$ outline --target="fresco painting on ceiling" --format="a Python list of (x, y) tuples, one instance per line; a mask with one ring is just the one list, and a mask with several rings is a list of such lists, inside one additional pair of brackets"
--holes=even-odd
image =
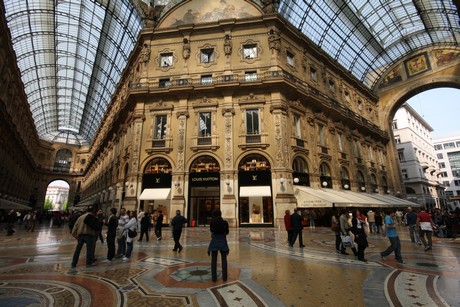
[(442, 66), (454, 61), (460, 59), (460, 52), (455, 51), (451, 50), (437, 50), (432, 52), (436, 61), (436, 65), (438, 66)]
[(261, 12), (254, 6), (243, 0), (222, 0), (218, 1), (202, 0), (192, 0), (194, 1), (189, 1), (172, 11), (161, 24), (160, 27), (171, 27), (183, 25), (218, 21), (218, 20), (235, 18), (235, 19), (252, 17), (261, 15)]
[(384, 78), (379, 87), (382, 88), (386, 86), (388, 86), (398, 82), (402, 81), (401, 71), (402, 69), (401, 65), (398, 65), (398, 66), (391, 70)]
[(411, 58), (408, 60), (404, 62), (408, 78), (424, 73), (430, 70), (431, 70), (430, 61), (429, 63), (428, 57), (426, 52)]

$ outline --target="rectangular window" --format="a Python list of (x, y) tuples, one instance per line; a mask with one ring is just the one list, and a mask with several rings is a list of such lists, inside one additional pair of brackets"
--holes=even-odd
[(245, 81), (256, 81), (257, 79), (257, 72), (253, 71), (249, 72), (245, 72)]
[(456, 186), (460, 186), (460, 180), (454, 180), (454, 185)]
[(444, 178), (448, 177), (448, 176), (447, 172), (441, 172), (440, 175), (440, 177)]
[(448, 143), (444, 143), (443, 145), (444, 149), (450, 149), (455, 148), (455, 144), (454, 142), (450, 142)]
[(319, 142), (321, 146), (325, 146), (326, 144), (324, 126), (322, 125), (318, 125)]
[(167, 116), (165, 115), (159, 115), (155, 116), (155, 126), (154, 139), (164, 139), (166, 136), (166, 131), (167, 125), (166, 127), (167, 121)]
[(202, 49), (201, 52), (200, 57), (201, 63), (209, 63), (214, 62), (215, 58), (214, 48), (208, 48), (206, 49)]
[(402, 169), (402, 173), (403, 179), (408, 179), (409, 178), (407, 172), (407, 170), (406, 169)]
[(205, 75), (201, 76), (201, 84), (204, 85), (211, 85), (213, 83), (213, 79), (212, 75)]
[(295, 133), (295, 137), (300, 139), (302, 138), (301, 129), (301, 123), (300, 116), (298, 115), (294, 115), (294, 121)]
[(456, 147), (459, 148), (460, 148), (460, 141), (457, 141), (456, 143)]
[(401, 142), (401, 141), (399, 136), (395, 136), (394, 140), (395, 138), (395, 143), (398, 144), (402, 143)]
[(312, 65), (310, 68), (310, 79), (314, 81), (317, 81), (317, 72), (316, 67), (315, 69)]
[(164, 53), (160, 55), (160, 66), (163, 67), (169, 67), (173, 65), (173, 54), (171, 53)]
[(359, 147), (358, 140), (354, 140), (354, 153), (356, 157), (361, 158), (361, 153), (359, 149)]
[(244, 59), (253, 59), (257, 58), (257, 45), (255, 44), (246, 44), (248, 45), (243, 45), (243, 55)]
[(202, 112), (200, 113), (199, 114), (199, 137), (209, 137), (211, 134), (212, 133), (211, 128), (211, 113), (209, 112)]
[(287, 64), (293, 66), (294, 66), (294, 56), (291, 52), (287, 51)]
[(439, 153), (441, 154), (437, 154), (437, 159), (443, 159), (443, 154)]
[(443, 162), (439, 162), (441, 163), (438, 163), (439, 168), (445, 168), (445, 163)]
[(329, 90), (331, 93), (335, 93), (335, 84), (333, 80), (329, 80)]
[(398, 125), (396, 120), (394, 120), (392, 124), (392, 126), (393, 130), (398, 129)]
[(338, 133), (337, 136), (339, 150), (343, 152), (344, 150), (343, 151), (343, 146), (342, 137), (343, 137), (341, 133)]
[(405, 160), (404, 152), (402, 151), (398, 151), (398, 157), (400, 162), (404, 162)]
[(258, 134), (260, 133), (259, 126), (259, 110), (257, 109), (250, 109), (246, 110), (246, 134), (250, 135), (251, 134)]
[(160, 79), (159, 82), (159, 87), (162, 88), (169, 87), (171, 86), (171, 82), (170, 79)]

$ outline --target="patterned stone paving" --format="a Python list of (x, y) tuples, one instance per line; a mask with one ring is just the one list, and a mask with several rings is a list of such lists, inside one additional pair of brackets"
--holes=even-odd
[[(85, 247), (82, 252), (77, 269), (70, 269), (70, 262), (76, 244), (66, 228), (56, 229), (41, 227), (31, 234), (19, 231), (12, 237), (0, 237), (0, 306), (272, 306), (451, 306), (460, 307), (457, 290), (449, 285), (460, 283), (460, 245), (458, 240), (442, 239), (435, 238), (433, 251), (426, 253), (417, 245), (410, 244), (404, 229), (399, 230), (403, 246), (403, 253), (406, 263), (402, 265), (390, 258), (382, 262), (378, 253), (389, 245), (387, 238), (370, 235), (369, 240), (370, 246), (366, 251), (367, 263), (357, 261), (355, 257), (335, 254), (334, 238), (328, 228), (304, 229), (304, 249), (287, 246), (285, 231), (274, 229), (232, 229), (228, 237), (230, 249), (229, 262), (229, 277), (227, 283), (220, 280), (221, 272), (218, 268), (218, 282), (212, 282), (210, 277), (210, 259), (206, 253), (210, 237), (208, 228), (186, 228), (182, 238), (184, 249), (180, 254), (172, 252), (173, 241), (165, 230), (163, 241), (135, 242), (133, 256), (130, 261), (124, 262), (118, 259), (110, 263), (99, 263), (92, 267), (85, 267)], [(106, 245), (97, 243), (96, 258), (105, 259)]]

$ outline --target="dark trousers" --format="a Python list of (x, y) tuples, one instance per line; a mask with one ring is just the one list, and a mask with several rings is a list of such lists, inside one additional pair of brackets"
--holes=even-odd
[[(220, 251), (221, 255), (222, 276), (223, 281), (226, 281), (228, 277), (228, 272), (227, 255), (227, 251)], [(212, 251), (211, 254), (211, 266), (212, 280), (215, 281), (217, 280), (217, 259), (218, 251)]]
[(79, 235), (77, 240), (78, 242), (73, 256), (72, 265), (74, 267), (77, 265), (79, 258), (80, 253), (82, 248), (85, 243), (86, 245), (87, 252), (86, 263), (87, 265), (91, 265), (94, 261), (93, 256), (94, 255), (95, 239), (96, 237), (93, 235), (81, 234), (83, 235)]
[(383, 256), (387, 256), (389, 255), (394, 251), (395, 253), (395, 257), (397, 261), (402, 261), (401, 250), (401, 246), (400, 242), (399, 237), (388, 237), (389, 240), (391, 244), (385, 251), (381, 252), (382, 257)]
[(174, 248), (174, 250), (179, 250), (177, 249), (182, 248), (181, 244), (179, 242), (181, 236), (181, 232), (173, 232), (173, 238), (175, 243)]
[(162, 226), (157, 224), (155, 227), (155, 234), (157, 238), (158, 238), (162, 237)]
[(299, 239), (299, 247), (302, 247), (303, 245), (303, 240), (302, 229), (298, 230), (294, 229), (293, 232), (293, 236), (291, 242), (290, 240), (290, 245), (293, 246), (296, 241), (298, 235)]
[[(104, 240), (102, 232), (103, 231), (99, 231), (98, 236), (97, 234), (97, 238), (102, 242), (100, 243), (104, 243)], [(97, 244), (97, 240), (96, 238), (96, 242)]]
[(291, 228), (291, 230), (287, 230), (288, 242), (290, 243), (292, 239), (293, 235), (293, 231), (294, 232)]
[(335, 244), (336, 248), (336, 250), (342, 252), (342, 253), (345, 252), (345, 249), (341, 243), (341, 237), (340, 233), (335, 233), (336, 240)]
[(147, 228), (142, 229), (141, 227), (140, 238), (139, 236), (139, 241), (142, 241), (143, 236), (145, 233), (147, 243), (149, 241), (149, 237), (148, 228)]
[(115, 254), (115, 236), (107, 236), (106, 240), (108, 249), (107, 255), (107, 259), (110, 260), (111, 260), (114, 258)]

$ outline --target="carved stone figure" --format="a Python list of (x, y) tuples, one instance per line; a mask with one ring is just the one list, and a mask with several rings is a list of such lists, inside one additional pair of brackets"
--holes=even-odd
[(269, 43), (269, 47), (270, 49), (280, 51), (280, 37), (278, 32), (272, 29), (269, 32), (269, 38), (268, 36)]
[(183, 48), (182, 53), (183, 57), (185, 60), (189, 59), (190, 55), (190, 41), (189, 43), (188, 39), (184, 38), (183, 43)]
[(230, 35), (226, 34), (228, 35), (225, 35), (224, 46), (224, 52), (226, 56), (231, 55), (232, 51), (232, 44)]

